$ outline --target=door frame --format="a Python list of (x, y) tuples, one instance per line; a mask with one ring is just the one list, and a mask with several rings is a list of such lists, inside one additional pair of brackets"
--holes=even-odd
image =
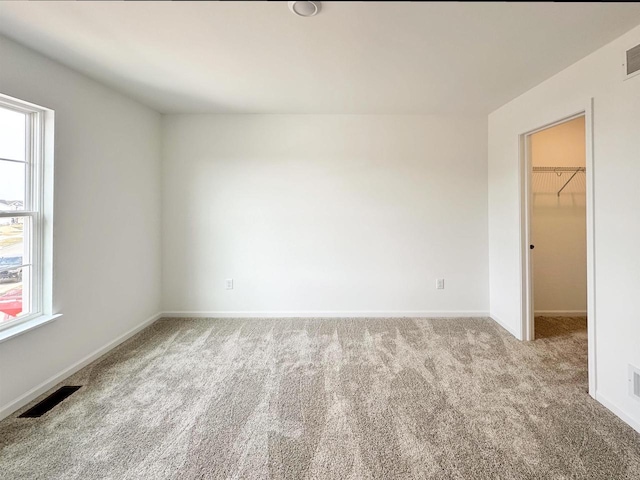
[(596, 338), (595, 331), (596, 327), (595, 306), (595, 264), (594, 191), (593, 112), (593, 99), (590, 99), (582, 109), (523, 133), (519, 137), (520, 146), (519, 165), (520, 188), (521, 260), (522, 285), (521, 306), (522, 310), (521, 321), (521, 338), (526, 341), (534, 340), (533, 270), (532, 259), (532, 253), (529, 247), (531, 243), (531, 228), (533, 197), (531, 184), (532, 180), (531, 136), (535, 133), (580, 117), (585, 117), (585, 131), (586, 201), (587, 265), (587, 317), (588, 339), (588, 368), (589, 394), (595, 398), (596, 386)]

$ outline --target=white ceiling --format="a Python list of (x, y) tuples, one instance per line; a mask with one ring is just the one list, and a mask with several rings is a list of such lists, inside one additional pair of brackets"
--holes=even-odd
[(287, 2), (0, 2), (0, 32), (9, 37), (136, 98), (162, 112), (328, 113), (488, 113), (640, 23), (640, 4), (512, 3), (325, 2), (319, 15), (312, 18), (295, 17), (287, 8)]

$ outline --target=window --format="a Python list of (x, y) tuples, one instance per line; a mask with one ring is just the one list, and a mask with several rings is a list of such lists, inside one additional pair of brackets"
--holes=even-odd
[(50, 283), (45, 278), (52, 272), (45, 272), (46, 256), (47, 242), (51, 237), (46, 226), (47, 214), (51, 207), (49, 200), (51, 189), (45, 185), (45, 123), (47, 110), (4, 96), (0, 96), (0, 332), (10, 327), (50, 314)]

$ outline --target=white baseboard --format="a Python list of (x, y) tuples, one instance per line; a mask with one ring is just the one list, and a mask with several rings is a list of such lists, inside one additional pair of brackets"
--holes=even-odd
[(512, 327), (495, 315), (493, 314), (489, 314), (490, 318), (500, 325), (500, 326), (506, 330), (517, 339), (519, 340), (523, 340), (523, 339), (520, 333), (512, 329)]
[(615, 404), (598, 392), (596, 392), (595, 398), (600, 403), (639, 433), (640, 433), (640, 422), (636, 421), (615, 405)]
[(167, 311), (162, 313), (162, 317), (169, 318), (364, 318), (368, 317), (373, 318), (445, 318), (468, 317), (487, 317), (489, 312), (483, 311)]
[(577, 317), (587, 317), (587, 310), (539, 310), (541, 311), (536, 310), (533, 314), (537, 316), (560, 317), (568, 317), (572, 316)]
[(10, 415), (24, 406), (82, 368), (89, 364), (128, 339), (146, 327), (158, 320), (163, 314), (157, 313), (115, 339), (96, 350), (72, 365), (51, 377), (23, 395), (0, 408), (0, 420)]

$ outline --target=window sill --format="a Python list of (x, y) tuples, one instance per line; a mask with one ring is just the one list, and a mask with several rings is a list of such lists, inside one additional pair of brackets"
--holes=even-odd
[(62, 316), (62, 314), (55, 314), (51, 315), (42, 315), (6, 328), (7, 329), (0, 330), (0, 343), (10, 339), (46, 324)]

